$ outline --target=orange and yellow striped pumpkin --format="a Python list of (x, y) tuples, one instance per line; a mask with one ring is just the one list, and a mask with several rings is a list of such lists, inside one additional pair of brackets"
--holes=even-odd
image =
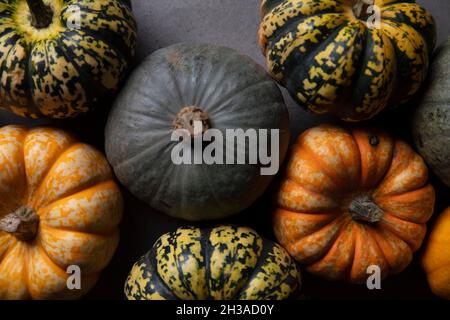
[(307, 271), (331, 280), (346, 280), (357, 283), (365, 282), (368, 277), (368, 267), (374, 265), (379, 267), (382, 277), (400, 272), (411, 262), (413, 254), (421, 245), (426, 232), (426, 224), (434, 210), (435, 195), (433, 187), (429, 184), (427, 167), (421, 157), (407, 144), (390, 136), (378, 129), (346, 129), (329, 125), (323, 125), (307, 131), (300, 137), (294, 146), (287, 164), (285, 175), (276, 194), (276, 208), (273, 216), (275, 233), (278, 240), (296, 260), (305, 265)]
[[(92, 147), (78, 142), (64, 131), (48, 128), (37, 128), (29, 130), (19, 126), (7, 126), (0, 129), (0, 299), (73, 299), (82, 296), (94, 285), (102, 269), (106, 267), (115, 252), (119, 238), (118, 226), (122, 215), (122, 199), (120, 191), (113, 179), (112, 171), (104, 157)], [(75, 265), (81, 269), (81, 290), (69, 290), (67, 284), (69, 276), (68, 267)]]

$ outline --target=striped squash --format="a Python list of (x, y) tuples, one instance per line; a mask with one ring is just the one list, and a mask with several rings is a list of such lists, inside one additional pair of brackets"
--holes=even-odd
[(320, 114), (332, 114), (346, 121), (361, 121), (371, 118), (389, 105), (395, 105), (406, 102), (418, 91), (426, 76), (429, 63), (429, 57), (435, 47), (436, 31), (434, 20), (430, 13), (411, 0), (261, 0), (262, 21), (259, 32), (259, 43), (266, 58), (268, 68), (273, 77), (289, 91), (292, 96), (300, 105), (313, 112)]
[(296, 265), (284, 249), (277, 244), (262, 238), (254, 231), (248, 228), (229, 226), (220, 226), (215, 228), (202, 230), (194, 227), (185, 227), (164, 235), (159, 238), (150, 252), (143, 256), (134, 266), (126, 282), (125, 289), (126, 297), (130, 300), (226, 300), (235, 299), (252, 300), (285, 299), (294, 295), (300, 288), (300, 274)]
[(35, 118), (45, 116), (51, 118), (70, 118), (87, 112), (104, 98), (115, 92), (125, 76), (135, 51), (136, 39), (136, 26), (128, 1), (120, 0), (0, 0), (0, 107), (11, 111), (20, 116)]

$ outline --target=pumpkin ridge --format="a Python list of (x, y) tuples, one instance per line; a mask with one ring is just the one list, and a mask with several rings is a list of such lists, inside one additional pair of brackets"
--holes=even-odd
[[(30, 190), (29, 195), (28, 203), (30, 203), (33, 201), (29, 198), (35, 193), (39, 190), (42, 185), (43, 182), (48, 174), (62, 155), (73, 146), (73, 143), (68, 145), (63, 149), (59, 155), (55, 157), (50, 165), (49, 165), (47, 170), (42, 175), (42, 179), (37, 184), (34, 189), (35, 190)], [(26, 166), (25, 157), (24, 159), (24, 165), (25, 163), (24, 169)], [(29, 131), (27, 135), (28, 136), (33, 131)], [(72, 136), (68, 139), (72, 140)], [(28, 177), (26, 177), (27, 181), (28, 183)], [(25, 177), (26, 175), (26, 170), (25, 172)]]
[[(271, 243), (269, 240), (262, 238), (263, 243), (261, 252), (258, 258), (257, 262), (252, 271), (246, 280), (246, 281), (243, 287), (236, 291), (235, 295), (232, 300), (239, 300), (239, 298), (249, 287), (251, 282), (254, 278), (258, 272), (260, 272), (266, 261), (269, 256), (269, 254), (273, 248), (274, 243)], [(270, 289), (277, 290), (275, 289), (277, 288), (273, 287)], [(287, 274), (286, 277), (288, 276)]]
[[(214, 191), (214, 185), (211, 181), (211, 177), (206, 173), (207, 168), (201, 167), (203, 168), (199, 171), (203, 174), (204, 179), (202, 180), (205, 182), (209, 185), (210, 195), (214, 198), (216, 203), (219, 208), (223, 208), (224, 206), (223, 201), (220, 201), (219, 196), (218, 198), (216, 194)], [(184, 198), (183, 201), (184, 203)], [(184, 196), (184, 193), (183, 194)]]
[(126, 51), (127, 46), (123, 40), (115, 39), (118, 38), (113, 35), (115, 34), (111, 32), (111, 35), (106, 36), (102, 35), (101, 31), (94, 32), (90, 29), (86, 28), (79, 29), (75, 34), (79, 34), (81, 37), (88, 36), (99, 41), (103, 42), (109, 50), (113, 50), (122, 61), (128, 61), (132, 59), (132, 53)]
[[(15, 239), (15, 237), (8, 235), (7, 235), (10, 239), (9, 241), (8, 248), (4, 251), (2, 255), (0, 255), (0, 267), (3, 262), (4, 258), (13, 250), (15, 246), (20, 244), (20, 242)], [(1, 230), (0, 233), (3, 233)]]
[(297, 179), (291, 175), (293, 174), (287, 173), (286, 176), (286, 180), (291, 182), (299, 187), (304, 189), (309, 192), (319, 195), (323, 194), (327, 197), (333, 200), (333, 202), (339, 202), (337, 201), (336, 201), (335, 197), (338, 197), (337, 193), (333, 193), (327, 190), (316, 190), (309, 184), (305, 183), (301, 183), (295, 180)]
[[(393, 142), (393, 149), (390, 164), (386, 171), (384, 176), (378, 181), (377, 188), (373, 192), (373, 198), (379, 198), (389, 196), (394, 196), (405, 192), (398, 193), (394, 192), (386, 193), (380, 193), (380, 188), (383, 187), (384, 183), (386, 180), (399, 175), (402, 172), (407, 169), (414, 157), (416, 156), (412, 149), (411, 150), (407, 150), (406, 154), (408, 157), (402, 161), (398, 159), (399, 148), (398, 144), (403, 142), (397, 139)], [(402, 156), (405, 157), (405, 152), (402, 152)], [(419, 187), (415, 189), (418, 189), (424, 187), (423, 185)], [(428, 183), (425, 181), (424, 186)], [(409, 191), (415, 191), (414, 189)]]
[[(97, 76), (90, 75), (84, 70), (74, 58), (74, 54), (68, 50), (67, 51), (66, 45), (62, 41), (63, 38), (68, 41), (72, 41), (63, 34), (55, 41), (58, 46), (58, 50), (61, 55), (66, 59), (68, 63), (72, 64), (77, 73), (77, 77), (81, 78), (81, 86), (86, 95), (86, 99), (94, 101), (95, 93), (102, 92), (107, 90), (99, 79), (95, 79)], [(92, 54), (90, 51), (85, 48), (82, 49), (85, 50)], [(90, 85), (86, 85), (87, 82)]]
[[(145, 267), (148, 267), (152, 272), (153, 277), (149, 281), (149, 285), (152, 281), (154, 285), (157, 288), (155, 291), (165, 297), (163, 298), (170, 299), (181, 300), (169, 287), (164, 281), (161, 277), (156, 267), (157, 264), (156, 259), (156, 254), (155, 247), (152, 247), (149, 253), (143, 256), (145, 263)], [(140, 288), (142, 293), (146, 288)], [(160, 292), (158, 289), (162, 289), (163, 292)]]
[[(39, 235), (37, 239), (36, 238), (37, 244), (32, 248), (28, 248), (28, 250), (37, 250), (46, 262), (49, 267), (60, 276), (63, 278), (67, 278), (68, 274), (54, 261), (50, 257), (46, 250), (39, 244)], [(31, 255), (30, 253), (26, 255), (27, 263), (25, 264), (25, 268), (26, 272), (24, 274), (24, 278), (26, 285), (27, 291), (29, 295), (32, 299), (36, 299), (35, 292), (31, 288), (30, 274), (29, 269)]]
[[(74, 188), (70, 189), (65, 193), (52, 200), (51, 203), (40, 203), (38, 208), (44, 207), (52, 203), (62, 199), (73, 195), (85, 189), (89, 189), (97, 185), (111, 180), (112, 176), (111, 170), (108, 164), (108, 173), (105, 177), (98, 176), (97, 179), (81, 184)], [(70, 152), (79, 148), (90, 148), (90, 146), (79, 142), (75, 142), (60, 155), (57, 160), (53, 165), (52, 169), (54, 169), (59, 162)], [(44, 180), (45, 181), (54, 173), (50, 170), (45, 177)], [(40, 188), (36, 190), (35, 195), (41, 194), (42, 182)], [(36, 199), (32, 199), (32, 206), (36, 205)], [(95, 152), (99, 152), (96, 149), (91, 149)]]
[[(315, 92), (306, 99), (305, 100), (304, 104), (308, 106), (314, 106), (315, 110), (317, 110), (317, 99), (320, 95), (319, 91), (326, 85), (331, 83), (336, 89), (336, 91), (348, 91), (349, 89), (345, 82), (340, 84), (338, 80), (344, 80), (336, 77), (336, 71), (345, 69), (346, 64), (350, 59), (353, 64), (357, 65), (361, 63), (361, 57), (364, 51), (364, 47), (362, 43), (359, 47), (356, 40), (361, 37), (362, 31), (367, 31), (360, 27), (356, 28), (359, 24), (348, 22), (342, 25), (343, 27), (337, 34), (333, 40), (338, 41), (337, 39), (340, 34), (340, 32), (346, 28), (352, 29), (352, 33), (346, 41), (344, 39), (346, 45), (345, 50), (351, 51), (346, 54), (341, 54), (342, 61), (337, 60), (335, 69), (326, 74), (329, 74), (329, 79), (324, 80), (324, 77), (320, 77), (316, 83)], [(346, 82), (350, 82), (355, 76), (354, 69), (353, 72)], [(327, 108), (328, 104), (326, 102), (321, 107)], [(325, 100), (329, 100), (325, 97), (319, 97)], [(311, 73), (309, 67), (307, 73)], [(321, 68), (320, 64), (316, 67)]]
[[(402, 200), (398, 198), (406, 197), (414, 195), (420, 191), (425, 192), (431, 187), (432, 193), (434, 195), (434, 191), (433, 187), (429, 183), (425, 186), (417, 189), (399, 194), (395, 194), (389, 195), (375, 199), (375, 201), (381, 205), (384, 210), (390, 212), (394, 216), (402, 220), (413, 223), (419, 224), (426, 223), (430, 219), (432, 214), (433, 214), (433, 210), (428, 210), (432, 213), (422, 214), (426, 217), (418, 217), (420, 218), (413, 217), (411, 218), (419, 219), (418, 221), (414, 221), (409, 218), (405, 217), (401, 217), (396, 213), (393, 212), (393, 210), (389, 210), (391, 203), (388, 202), (391, 201)], [(416, 199), (420, 197), (416, 196), (413, 198)], [(407, 201), (404, 205), (408, 205)], [(410, 205), (414, 205), (413, 201)]]
[[(244, 93), (248, 90), (267, 84), (273, 84), (272, 80), (266, 79), (268, 80), (259, 81), (254, 83), (249, 86), (247, 86), (235, 90), (226, 95), (222, 100), (218, 102), (214, 105), (209, 108), (208, 109), (210, 109), (210, 113), (213, 117), (218, 115), (222, 112), (229, 111), (225, 108), (229, 106), (229, 101), (238, 96)], [(208, 110), (206, 109), (204, 110), (208, 112)]]
[[(117, 232), (117, 225), (110, 228), (112, 229), (108, 230), (107, 230), (103, 232), (84, 231), (82, 231), (68, 227), (59, 226), (57, 227), (46, 224), (46, 221), (50, 221), (44, 217), (45, 218), (41, 218), (40, 223), (41, 221), (40, 228), (42, 229), (51, 230), (49, 231), (54, 230), (64, 232), (68, 232), (76, 234), (91, 235), (91, 236), (107, 238), (112, 236), (113, 235)], [(62, 202), (66, 199), (61, 199)]]
[(204, 261), (205, 269), (206, 280), (207, 298), (208, 300), (211, 299), (210, 289), (210, 283), (212, 279), (211, 275), (210, 266), (211, 253), (212, 247), (209, 240), (211, 235), (212, 229), (214, 228), (209, 228), (205, 230), (206, 231), (201, 230), (201, 236), (200, 240), (201, 246), (201, 250)]
[[(397, 22), (403, 23), (418, 31), (427, 45), (427, 49), (430, 56), (431, 55), (436, 44), (436, 36), (435, 27), (436, 23), (432, 15), (425, 9), (420, 5), (416, 3), (407, 3), (406, 5), (417, 8), (413, 11), (418, 14), (424, 14), (427, 25), (422, 26), (418, 21), (416, 25), (415, 23), (408, 17), (402, 17), (408, 19), (403, 19), (399, 21), (398, 15), (403, 15), (404, 13), (402, 9), (405, 7), (405, 3), (394, 3), (387, 6), (384, 6), (382, 10), (382, 19)], [(394, 16), (387, 16), (385, 12), (390, 10), (399, 12)], [(432, 39), (429, 39), (429, 35), (426, 28), (432, 28), (430, 29), (435, 32), (431, 33)]]
[[(322, 162), (321, 158), (317, 156), (312, 148), (306, 144), (302, 143), (301, 145), (302, 147), (304, 153), (309, 153), (307, 154), (311, 156), (311, 158), (315, 160), (321, 171), (334, 182), (334, 184), (338, 186), (343, 186), (341, 185), (347, 186), (347, 182), (346, 179), (338, 177), (338, 176), (331, 172), (333, 171), (328, 169), (327, 165)], [(341, 194), (347, 193), (349, 191), (344, 188), (342, 188)]]
[[(301, 242), (308, 238), (311, 238), (321, 232), (323, 233), (325, 229), (330, 229), (333, 225), (337, 225), (337, 228), (333, 235), (325, 246), (317, 251), (315, 255), (308, 256), (304, 258), (299, 262), (303, 263), (308, 262), (308, 264), (314, 263), (319, 261), (326, 256), (326, 255), (330, 250), (340, 234), (341, 229), (348, 225), (351, 220), (344, 215), (340, 215), (330, 222), (326, 224), (317, 230), (307, 235), (299, 236), (297, 240), (291, 242), (291, 247), (296, 247)], [(296, 257), (295, 251), (292, 256)], [(291, 249), (290, 252), (294, 252)]]
[[(428, 53), (424, 55), (423, 51), (420, 59), (416, 56), (415, 60), (420, 60), (422, 69), (422, 70), (417, 69), (415, 72), (411, 72), (411, 70), (407, 70), (410, 72), (407, 76), (411, 77), (421, 75), (420, 81), (414, 80), (415, 77), (407, 83), (408, 91), (402, 86), (406, 83), (402, 81), (405, 77), (402, 73), (401, 68), (397, 68), (397, 75), (396, 77), (399, 82), (400, 86), (400, 91), (405, 91), (404, 97), (398, 102), (394, 94), (390, 99), (390, 103), (403, 103), (409, 100), (418, 90), (425, 79), (425, 72), (423, 72), (424, 68), (422, 66), (427, 61)], [(400, 50), (398, 43), (394, 42), (395, 35), (395, 31), (403, 30), (400, 24), (395, 21), (390, 21), (388, 20), (383, 22), (383, 29), (390, 29), (392, 33), (393, 31), (392, 38), (390, 33), (385, 34), (390, 40), (394, 48), (396, 60), (400, 62), (406, 60), (411, 64), (418, 64), (413, 60), (407, 56), (407, 52)], [(402, 39), (406, 40), (411, 47), (416, 51), (419, 51), (421, 45), (416, 43), (411, 42), (411, 40), (408, 36), (404, 36)], [(423, 44), (425, 45), (425, 49), (428, 50), (426, 43), (424, 39), (422, 39)], [(412, 30), (418, 34), (420, 34), (416, 30), (408, 26)], [(403, 55), (403, 59), (401, 58)]]
[[(327, 216), (331, 216), (323, 219), (317, 227), (313, 228), (308, 232), (305, 232), (301, 235), (293, 236), (289, 237), (288, 241), (289, 241), (288, 245), (292, 245), (295, 242), (301, 239), (301, 238), (309, 236), (318, 231), (319, 231), (343, 216), (341, 212), (331, 213), (316, 213), (310, 214), (312, 213), (298, 212), (292, 211), (281, 207), (274, 213), (276, 221), (281, 219), (278, 217), (280, 214), (287, 215), (292, 215), (295, 220), (297, 214), (307, 215), (310, 215), (316, 217), (320, 215)], [(278, 237), (276, 238), (281, 242), (287, 242), (282, 240)], [(277, 224), (275, 221), (275, 225)]]
[[(7, 52), (1, 59), (0, 71), (0, 75), (3, 79), (3, 74), (6, 73), (7, 67), (6, 69), (6, 64), (8, 60), (8, 58), (10, 54), (16, 46), (16, 42), (20, 40), (20, 36), (18, 35), (13, 35), (12, 37), (7, 40), (13, 42), (13, 43), (10, 47)], [(3, 87), (3, 83), (0, 83), (0, 91), (2, 94), (0, 101), (5, 99), (4, 95), (8, 96), (7, 94), (3, 94), (4, 89)], [(8, 110), (12, 111), (11, 107), (13, 103), (9, 103), (5, 106)], [(2, 35), (0, 35), (0, 39), (1, 39), (6, 35), (10, 33), (13, 33), (14, 31), (12, 28), (11, 31), (6, 33)], [(0, 103), (3, 105), (3, 102)]]
[(343, 214), (332, 221), (328, 223), (321, 228), (308, 235), (303, 237), (299, 237), (299, 239), (295, 242), (297, 243), (307, 238), (311, 238), (318, 233), (322, 232), (326, 229), (331, 227), (333, 224), (337, 225), (336, 231), (331, 231), (335, 233), (330, 239), (330, 240), (323, 248), (318, 250), (315, 255), (309, 256), (304, 259), (304, 261), (308, 261), (308, 264), (315, 263), (321, 260), (328, 254), (338, 238), (341, 234), (341, 230), (349, 225), (353, 221)]
[[(318, 17), (322, 17), (326, 15), (342, 15), (344, 12), (337, 12), (335, 8), (331, 8), (318, 12), (313, 15), (303, 15), (299, 14), (296, 18), (291, 18), (282, 26), (276, 29), (270, 35), (264, 34), (262, 35), (265, 45), (265, 51), (267, 52), (273, 49), (275, 44), (282, 38), (286, 35), (290, 28), (297, 26), (301, 23), (310, 18)], [(342, 25), (338, 25), (337, 28)], [(296, 27), (296, 33), (298, 30)], [(262, 33), (266, 33), (263, 30)], [(264, 22), (271, 21), (268, 20)]]
[[(310, 68), (305, 66), (311, 66), (314, 61), (314, 58), (317, 53), (323, 51), (328, 46), (330, 41), (334, 40), (339, 34), (348, 24), (348, 22), (344, 22), (334, 29), (328, 34), (324, 36), (324, 41), (314, 46), (314, 47), (310, 53), (305, 53), (300, 54), (299, 51), (294, 51), (283, 60), (280, 59), (279, 63), (275, 58), (274, 60), (275, 64), (270, 67), (271, 73), (275, 73), (278, 74), (277, 70), (273, 68), (278, 63), (280, 69), (286, 69), (286, 74), (281, 78), (280, 83), (287, 88), (289, 87), (286, 78), (292, 77), (295, 79), (291, 80), (294, 86), (296, 82), (300, 82), (299, 79), (306, 79)], [(295, 54), (305, 57), (299, 63), (295, 64), (290, 60), (297, 60)], [(297, 89), (294, 93), (294, 91), (290, 92), (290, 95), (295, 99), (293, 100), (298, 101), (296, 95), (298, 95)], [(305, 100), (300, 104), (306, 106), (309, 102)], [(291, 65), (294, 64), (293, 68), (287, 67)], [(312, 99), (310, 96), (308, 99)]]
[(237, 290), (236, 291), (232, 299), (233, 300), (239, 300), (239, 298), (243, 292), (247, 289), (251, 281), (254, 277), (256, 274), (264, 264), (265, 263), (265, 259), (270, 251), (270, 244), (267, 240), (260, 237), (260, 239), (263, 241), (261, 251), (257, 259), (257, 261), (252, 271), (248, 275), (242, 287)]
[[(30, 113), (31, 115), (35, 115), (37, 117), (41, 115), (43, 115), (37, 104), (35, 102), (32, 93), (31, 93), (34, 86), (32, 77), (30, 76), (26, 76), (25, 78), (26, 84), (28, 88), (27, 92), (28, 104), (29, 104), (31, 109)], [(33, 63), (32, 62), (32, 47), (28, 45), (27, 52), (27, 57), (25, 70), (25, 74), (30, 75), (32, 74)]]
[[(387, 166), (385, 166), (384, 172), (378, 177), (379, 178), (370, 185), (375, 186), (380, 185), (385, 178), (387, 174), (392, 166), (392, 161), (394, 157), (395, 149), (395, 141), (388, 134), (387, 136), (385, 136), (389, 139), (387, 143), (391, 142), (391, 147), (389, 151), (389, 158), (386, 159)], [(362, 154), (364, 144), (362, 141), (361, 133), (357, 130), (352, 130), (351, 134), (354, 138), (359, 152), (360, 158), (360, 171), (361, 179), (365, 178), (364, 177), (363, 172), (363, 152)], [(376, 197), (374, 195), (375, 191), (371, 189), (371, 193), (375, 199)], [(379, 139), (379, 133), (374, 135)], [(361, 185), (363, 185), (363, 181), (361, 181)], [(378, 164), (376, 168), (378, 170)], [(367, 180), (365, 183), (367, 184)]]
[[(120, 2), (117, 2), (119, 6), (121, 12), (123, 16), (117, 15), (118, 14), (112, 15), (111, 15), (114, 19), (119, 20), (123, 23), (127, 25), (128, 29), (133, 29), (137, 26), (134, 20), (126, 19), (126, 15), (131, 16), (132, 14), (125, 13), (126, 10), (122, 7)], [(98, 15), (100, 17), (105, 20), (109, 20), (106, 18), (109, 18), (102, 15), (106, 12), (100, 10), (96, 10), (92, 8), (87, 7), (83, 2), (77, 4), (83, 12), (86, 12)], [(64, 8), (63, 13), (67, 12), (67, 8)], [(61, 16), (64, 17), (64, 15)]]
[(382, 255), (382, 260), (383, 258), (386, 268), (385, 273), (387, 274), (391, 273), (391, 265), (390, 265), (385, 253), (378, 241), (379, 241), (375, 235), (374, 237), (374, 227), (370, 225), (368, 226), (364, 226), (365, 230), (370, 237), (371, 237), (373, 241), (376, 245), (380, 254)]
[[(117, 163), (111, 162), (114, 167), (115, 171), (119, 172), (121, 168), (122, 167), (127, 165), (133, 162), (138, 158), (145, 156), (148, 152), (152, 151), (152, 148), (156, 147), (158, 145), (150, 145), (145, 148), (141, 151), (133, 155), (132, 155), (124, 160)], [(166, 149), (172, 148), (171, 147), (170, 143), (167, 143)], [(164, 154), (167, 150), (163, 150), (160, 154), (160, 155)], [(161, 138), (160, 144), (165, 144), (165, 143)], [(131, 185), (129, 189), (132, 189)]]
[[(422, 229), (427, 225), (423, 223), (416, 223), (407, 221), (399, 218), (395, 216), (389, 212), (385, 212), (384, 216), (381, 222), (382, 226), (381, 227), (397, 237), (406, 243), (412, 252), (416, 252), (418, 250), (414, 245), (412, 242), (415, 239), (406, 239), (404, 235), (400, 234), (393, 226), (392, 228), (392, 221), (386, 221), (386, 218), (390, 218), (390, 219), (402, 221), (402, 223), (404, 223), (414, 225)], [(422, 243), (424, 236), (425, 238), (425, 232), (422, 230), (423, 236), (421, 241), (418, 242)]]
[[(346, 239), (347, 235), (345, 231), (339, 234), (338, 236), (330, 247), (330, 248), (323, 257), (316, 261), (306, 267), (306, 269), (311, 271), (316, 268), (318, 264), (323, 263), (324, 260), (328, 258), (328, 256), (332, 255), (334, 248), (338, 245), (341, 238), (344, 238), (345, 242), (351, 241), (352, 251), (348, 258), (346, 269), (342, 273), (338, 279), (332, 278), (329, 279), (332, 280), (349, 279), (351, 274), (352, 266), (355, 254), (355, 245), (356, 241), (355, 239), (355, 235), (353, 231), (354, 227), (354, 221), (350, 220), (342, 229), (343, 230), (351, 229), (351, 232), (347, 231), (351, 238)], [(326, 279), (329, 275), (329, 274), (323, 275)]]
[[(185, 280), (185, 275), (181, 267), (180, 258), (180, 257), (176, 255), (176, 251), (178, 247), (177, 238), (178, 240), (178, 234), (174, 233), (173, 232), (171, 239), (171, 244), (173, 247), (173, 255), (174, 263), (176, 266), (178, 272), (178, 276), (181, 284), (188, 294), (195, 299), (197, 299), (197, 293), (193, 289)], [(196, 229), (198, 228), (194, 228), (192, 229)]]

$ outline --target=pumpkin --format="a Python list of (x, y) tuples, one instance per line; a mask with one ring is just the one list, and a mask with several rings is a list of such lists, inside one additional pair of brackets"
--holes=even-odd
[[(237, 153), (249, 155), (249, 143), (238, 144), (238, 139), (223, 141), (222, 149), (215, 149), (220, 158), (208, 163), (200, 156), (200, 162), (191, 159), (179, 163), (173, 160), (172, 155), (180, 143), (171, 139), (174, 132), (187, 132), (194, 141), (186, 153), (196, 154), (195, 140), (202, 144), (208, 131), (215, 129), (226, 139), (228, 129), (255, 130), (260, 134), (267, 130), (267, 141), (273, 141), (272, 130), (278, 130), (279, 139), (275, 140), (280, 164), (286, 153), (289, 140), (289, 117), (280, 90), (263, 68), (247, 57), (231, 49), (209, 45), (176, 44), (159, 50), (148, 57), (131, 75), (117, 99), (109, 116), (106, 128), (106, 154), (119, 180), (136, 196), (158, 210), (175, 217), (190, 220), (203, 220), (223, 218), (236, 213), (250, 206), (263, 192), (272, 180), (273, 175), (263, 175), (261, 161), (253, 165), (247, 160), (241, 164), (236, 163)], [(256, 148), (258, 154), (270, 151), (268, 146), (264, 147), (259, 139)], [(195, 122), (201, 123), (202, 130), (195, 132)], [(227, 164), (226, 157), (231, 154), (233, 164)], [(226, 147), (230, 141), (234, 149)], [(205, 143), (203, 148), (210, 146)]]
[(422, 265), (427, 275), (429, 284), (433, 292), (437, 295), (448, 300), (450, 300), (450, 231), (450, 208), (447, 208), (438, 218), (432, 229), (422, 257)]
[[(48, 128), (35, 128), (30, 130), (19, 126), (7, 126), (0, 129), (0, 299), (73, 299), (82, 296), (94, 285), (102, 269), (106, 267), (112, 256), (118, 243), (119, 235), (118, 225), (122, 214), (122, 200), (120, 191), (113, 179), (112, 172), (104, 156), (90, 146), (80, 143), (68, 134), (60, 130)], [(81, 288), (69, 289), (68, 285), (77, 286), (77, 280), (69, 277), (81, 275)]]
[(450, 37), (441, 49), (434, 60), (430, 71), (429, 84), (414, 114), (412, 127), (415, 144), (419, 152), (439, 178), (448, 186), (450, 186), (450, 150), (448, 146), (450, 142), (450, 95), (448, 94), (450, 86)]
[(146, 254), (133, 266), (125, 285), (125, 296), (130, 300), (251, 300), (277, 300), (294, 297), (300, 288), (300, 273), (295, 263), (281, 246), (271, 241), (262, 238), (253, 230), (245, 227), (225, 226), (220, 226), (210, 229), (201, 229), (194, 227), (183, 227), (163, 235), (156, 242), (151, 251)]
[(368, 275), (368, 266), (378, 266), (382, 277), (401, 272), (411, 261), (414, 252), (419, 249), (426, 233), (426, 223), (433, 213), (435, 198), (434, 188), (428, 183), (427, 168), (422, 158), (407, 144), (390, 136), (377, 128), (358, 128), (348, 129), (330, 125), (324, 125), (307, 130), (298, 138), (287, 161), (285, 174), (276, 190), (276, 207), (273, 213), (273, 227), (279, 243), (311, 273), (332, 280), (347, 280), (354, 283), (366, 282)]
[(11, 111), (20, 116), (35, 118), (44, 116), (51, 118), (70, 118), (87, 112), (104, 99), (116, 91), (120, 83), (124, 79), (134, 53), (136, 42), (136, 27), (129, 4), (122, 0), (85, 0), (71, 1), (49, 0), (0, 0), (0, 107)]
[(436, 31), (434, 19), (429, 12), (410, 0), (261, 0), (261, 11), (262, 19), (259, 31), (259, 43), (271, 74), (281, 85), (285, 86), (295, 100), (306, 109), (319, 114), (331, 114), (347, 121), (359, 121), (371, 118), (389, 105), (396, 105), (407, 101), (416, 93), (423, 83), (427, 73), (430, 55), (434, 49), (436, 38)]

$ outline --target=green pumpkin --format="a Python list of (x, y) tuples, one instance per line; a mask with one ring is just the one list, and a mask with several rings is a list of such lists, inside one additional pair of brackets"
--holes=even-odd
[(0, 107), (11, 111), (20, 116), (35, 118), (43, 116), (51, 118), (70, 118), (87, 112), (106, 97), (115, 92), (126, 74), (135, 50), (136, 42), (136, 26), (128, 1), (117, 0), (0, 0)]
[(299, 291), (301, 284), (299, 271), (295, 263), (283, 248), (277, 244), (262, 238), (252, 229), (242, 227), (226, 226), (221, 226), (211, 229), (201, 229), (193, 227), (180, 228), (174, 232), (167, 233), (158, 239), (150, 252), (143, 256), (133, 267), (125, 285), (125, 295), (130, 300), (229, 300), (233, 299), (252, 300), (280, 300), (295, 296)]
[(444, 46), (438, 52), (432, 64), (428, 81), (428, 85), (420, 102), (416, 110), (413, 120), (413, 134), (416, 147), (425, 160), (435, 173), (446, 185), (450, 186), (450, 92), (450, 37)]
[[(175, 217), (194, 221), (223, 218), (239, 212), (250, 206), (266, 190), (274, 175), (263, 175), (261, 171), (262, 163), (252, 164), (247, 160), (244, 164), (226, 164), (226, 160), (222, 158), (224, 164), (218, 163), (209, 164), (202, 160), (200, 164), (189, 163), (175, 164), (171, 155), (180, 142), (170, 140), (174, 130), (180, 128), (192, 131), (188, 119), (199, 119), (205, 124), (204, 128), (218, 129), (225, 138), (227, 129), (262, 129), (269, 130), (268, 142), (272, 140), (271, 129), (279, 130), (279, 139), (277, 143), (280, 165), (285, 156), (289, 140), (289, 116), (280, 90), (264, 69), (249, 58), (231, 49), (209, 45), (178, 44), (157, 51), (148, 57), (130, 76), (113, 107), (106, 126), (106, 154), (119, 180), (136, 196), (158, 210)], [(256, 147), (258, 152), (271, 150), (258, 143)], [(249, 154), (249, 142), (244, 153)]]
[(371, 118), (390, 105), (396, 105), (407, 101), (417, 92), (426, 78), (430, 56), (434, 49), (436, 36), (436, 29), (434, 20), (430, 13), (411, 0), (374, 0), (375, 7), (368, 5), (366, 0), (261, 0), (261, 12), (262, 20), (259, 32), (259, 43), (265, 56), (270, 73), (281, 85), (285, 86), (295, 100), (307, 110), (320, 114), (331, 114), (347, 121), (361, 121)]

